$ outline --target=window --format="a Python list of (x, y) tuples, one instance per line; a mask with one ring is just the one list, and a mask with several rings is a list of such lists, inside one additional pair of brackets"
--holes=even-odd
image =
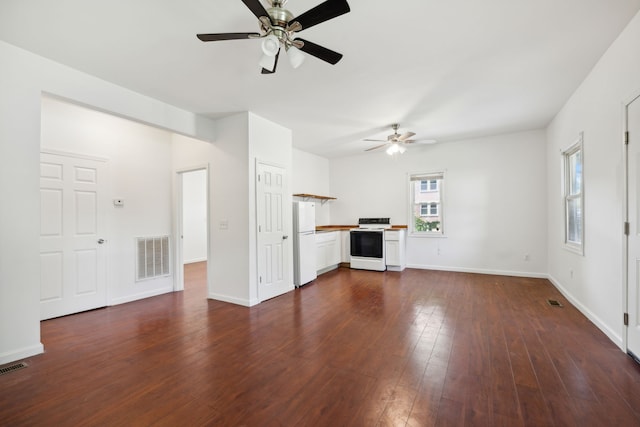
[(579, 138), (570, 148), (563, 152), (564, 174), (564, 199), (565, 221), (565, 246), (569, 249), (581, 254), (584, 254), (584, 212), (583, 208), (584, 204), (583, 157), (583, 138), (581, 134)]
[(413, 235), (432, 236), (443, 236), (443, 221), (442, 202), (444, 173), (429, 173), (427, 174), (418, 174), (410, 175), (409, 179), (410, 189), (410, 210), (411, 214), (410, 223), (410, 231)]

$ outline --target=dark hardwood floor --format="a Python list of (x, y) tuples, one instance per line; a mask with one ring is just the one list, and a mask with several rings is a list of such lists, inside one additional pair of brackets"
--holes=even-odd
[[(304, 287), (251, 308), (206, 300), (203, 264), (188, 266), (186, 291), (42, 322), (42, 339), (47, 353), (26, 360), (29, 367), (0, 376), (0, 426), (152, 425), (167, 426), (299, 426), (303, 425), (338, 426), (640, 426), (640, 368), (571, 305), (546, 280), (415, 270), (385, 273), (340, 269), (326, 274)], [(547, 305), (549, 298), (563, 302), (563, 309)]]

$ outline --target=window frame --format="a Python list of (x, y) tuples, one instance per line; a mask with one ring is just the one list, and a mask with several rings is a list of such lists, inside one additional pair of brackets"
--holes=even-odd
[[(445, 172), (418, 173), (408, 173), (409, 204), (408, 231), (410, 237), (446, 237), (445, 232), (444, 198), (445, 194), (444, 190)], [(421, 205), (426, 205), (429, 213), (426, 217), (434, 217), (430, 213), (430, 205), (435, 204), (440, 220), (439, 231), (417, 231), (415, 228), (416, 217), (415, 212), (415, 204)], [(416, 202), (416, 193), (428, 193), (439, 192), (439, 200), (435, 201)], [(417, 181), (431, 181), (436, 180), (436, 190), (430, 190), (431, 186), (427, 183), (427, 190), (423, 192), (421, 184), (413, 184)], [(420, 207), (419, 215), (422, 212)], [(422, 218), (422, 215), (417, 216)]]
[[(563, 229), (564, 233), (563, 240), (563, 245), (565, 249), (580, 255), (584, 256), (585, 230), (585, 205), (584, 200), (585, 190), (584, 167), (584, 152), (583, 133), (580, 133), (578, 139), (570, 146), (562, 152), (563, 203), (564, 217), (564, 224)], [(579, 242), (570, 240), (570, 204), (579, 200), (580, 207)], [(572, 170), (571, 163), (572, 157), (579, 153), (580, 157), (579, 176), (579, 192), (573, 192), (572, 183), (578, 181), (577, 172)]]

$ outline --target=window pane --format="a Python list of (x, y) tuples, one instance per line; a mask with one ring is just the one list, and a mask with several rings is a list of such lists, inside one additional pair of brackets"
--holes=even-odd
[(582, 183), (582, 167), (581, 150), (579, 150), (569, 156), (569, 172), (570, 186), (569, 191), (570, 195), (575, 195), (581, 193)]
[(567, 200), (567, 242), (581, 244), (582, 232), (582, 212), (581, 199), (577, 198), (578, 199), (571, 199)]
[(411, 191), (411, 211), (413, 214), (413, 219), (410, 227), (412, 232), (431, 234), (442, 234), (442, 214), (441, 209), (442, 175), (438, 174), (426, 175), (414, 175), (410, 177)]

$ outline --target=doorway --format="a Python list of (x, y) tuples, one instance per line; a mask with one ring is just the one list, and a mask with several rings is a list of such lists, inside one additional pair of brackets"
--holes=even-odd
[(209, 228), (209, 210), (208, 206), (209, 180), (209, 172), (207, 166), (178, 171), (177, 175), (178, 181), (178, 228), (177, 272), (177, 279), (176, 290), (187, 290), (191, 293), (201, 294), (206, 298), (208, 290)]
[(627, 352), (637, 359), (640, 355), (640, 94), (626, 104), (625, 109), (626, 141), (627, 181), (627, 222), (628, 226), (627, 239), (627, 287), (626, 300), (627, 309), (625, 319), (627, 330), (626, 342), (627, 346)]

